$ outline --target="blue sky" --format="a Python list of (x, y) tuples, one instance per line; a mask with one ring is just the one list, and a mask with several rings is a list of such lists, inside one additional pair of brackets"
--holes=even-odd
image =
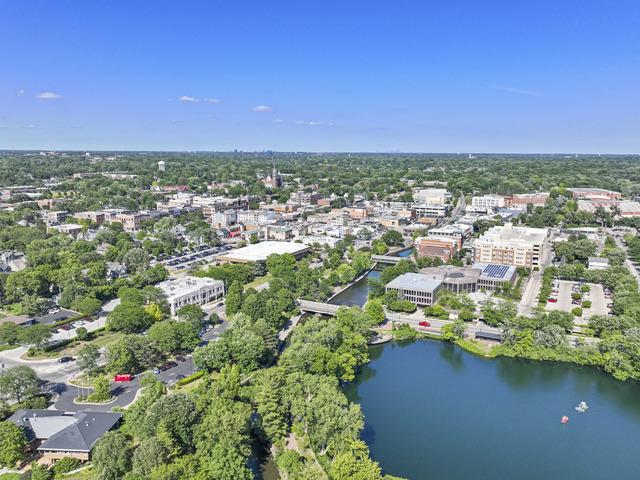
[(144, 1), (0, 0), (0, 148), (41, 149), (245, 150), (484, 152), (553, 152), (640, 153), (640, 2), (636, 0), (543, 0), (523, 2), (511, 0), (275, 1)]

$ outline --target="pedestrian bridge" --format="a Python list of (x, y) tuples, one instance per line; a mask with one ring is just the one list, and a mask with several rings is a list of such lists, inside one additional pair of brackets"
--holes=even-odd
[(404, 259), (406, 260), (406, 258), (402, 257), (393, 256), (387, 255), (372, 255), (371, 258), (374, 262), (390, 264), (396, 264), (400, 261)]
[(313, 313), (334, 316), (341, 305), (337, 305), (300, 299), (297, 299), (301, 311), (309, 313)]

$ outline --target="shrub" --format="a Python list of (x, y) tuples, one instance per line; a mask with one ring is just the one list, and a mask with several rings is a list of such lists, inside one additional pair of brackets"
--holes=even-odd
[(583, 312), (583, 309), (580, 307), (575, 307), (572, 311), (572, 313), (573, 315), (578, 317), (582, 316)]
[(78, 459), (70, 457), (64, 457), (55, 463), (52, 469), (55, 477), (60, 477), (67, 473), (72, 471), (80, 467), (81, 463)]
[(590, 308), (592, 306), (592, 302), (589, 300), (584, 300), (582, 303), (582, 307), (585, 308)]
[(176, 384), (178, 386), (183, 386), (193, 382), (194, 381), (200, 378), (204, 375), (205, 371), (204, 370), (200, 370), (189, 376), (183, 378), (177, 381)]
[(413, 303), (407, 300), (396, 300), (389, 303), (388, 307), (391, 311), (398, 312), (412, 313), (417, 310), (417, 306)]

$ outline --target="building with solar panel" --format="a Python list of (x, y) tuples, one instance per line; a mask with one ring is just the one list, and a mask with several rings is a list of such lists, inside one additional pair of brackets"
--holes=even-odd
[(502, 288), (507, 284), (512, 284), (516, 281), (517, 275), (516, 267), (511, 265), (489, 264), (477, 263), (472, 267), (481, 272), (478, 281), (478, 289), (482, 289), (490, 291), (494, 291)]

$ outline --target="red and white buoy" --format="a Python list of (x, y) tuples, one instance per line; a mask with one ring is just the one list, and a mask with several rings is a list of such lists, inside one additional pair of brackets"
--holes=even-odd
[(569, 421), (569, 417), (567, 416), (562, 416), (561, 419), (561, 423), (563, 424), (567, 424)]

